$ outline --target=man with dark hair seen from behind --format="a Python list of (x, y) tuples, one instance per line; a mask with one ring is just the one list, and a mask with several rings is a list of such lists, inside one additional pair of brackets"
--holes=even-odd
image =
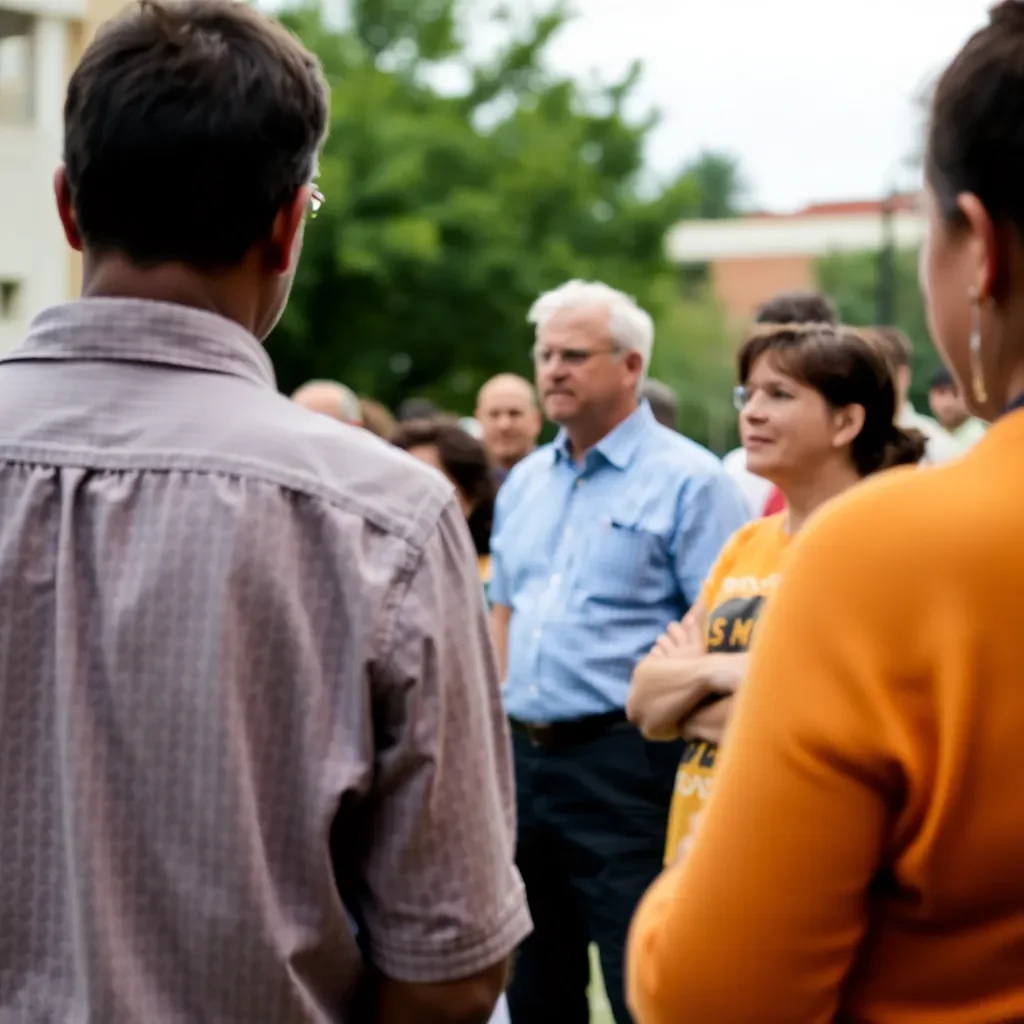
[(65, 109), (65, 164), (54, 178), (58, 209), (68, 241), (84, 253), (83, 299), (42, 312), (19, 347), (0, 363), (0, 600), (6, 612), (0, 685), (0, 1020), (143, 1022), (485, 1022), (505, 982), (508, 955), (530, 929), (521, 883), (513, 866), (513, 800), (509, 747), (472, 546), (450, 485), (378, 439), (302, 409), (279, 393), (262, 344), (286, 304), (308, 214), (322, 201), (313, 183), (327, 116), (327, 90), (316, 61), (280, 26), (232, 0), (138, 5), (100, 31), (71, 77)]

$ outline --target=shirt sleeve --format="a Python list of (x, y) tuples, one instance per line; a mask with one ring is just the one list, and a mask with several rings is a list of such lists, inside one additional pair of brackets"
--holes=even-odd
[(465, 977), (508, 957), (531, 929), (523, 885), (514, 864), (515, 804), (510, 742), (473, 548), (463, 517), (453, 499), (446, 507), (399, 604), (393, 630), (383, 643), (383, 661), (372, 681), (375, 703), (376, 760), (373, 832), (365, 872), (367, 890), (361, 910), (372, 962), (390, 977), (407, 982), (438, 982)]
[(720, 588), (723, 580), (728, 575), (736, 561), (737, 552), (741, 548), (745, 529), (742, 527), (733, 534), (725, 544), (707, 575), (700, 588), (699, 597), (703, 604), (709, 614), (714, 608), (714, 599)]
[(678, 526), (673, 545), (676, 578), (685, 599), (691, 606), (699, 598), (703, 584), (727, 540), (750, 519), (749, 508), (738, 487), (727, 473), (720, 471), (690, 480), (683, 492)]
[(662, 876), (642, 902), (634, 923), (628, 957), (629, 995), (638, 1022), (668, 1024), (682, 1019), (760, 1023), (825, 1024), (834, 1020), (843, 983), (865, 931), (868, 890), (883, 856), (888, 808), (899, 801), (896, 752), (885, 747), (899, 726), (884, 686), (886, 651), (899, 648), (899, 616), (886, 614), (877, 587), (889, 586), (884, 557), (872, 553), (871, 529), (840, 517), (814, 525), (796, 542), (783, 584), (769, 603), (753, 651), (750, 672), (719, 761), (713, 791), (694, 844), (684, 860)]

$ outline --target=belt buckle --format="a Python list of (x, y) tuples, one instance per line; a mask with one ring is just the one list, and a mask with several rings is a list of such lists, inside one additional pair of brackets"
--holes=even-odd
[(554, 739), (553, 735), (554, 731), (551, 723), (524, 723), (526, 726), (527, 736), (532, 746), (536, 748), (545, 749), (553, 745)]

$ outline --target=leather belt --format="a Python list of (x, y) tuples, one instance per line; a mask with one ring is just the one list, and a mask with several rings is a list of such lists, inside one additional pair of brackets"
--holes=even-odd
[(533, 746), (544, 749), (562, 748), (581, 744), (597, 738), (616, 726), (627, 721), (624, 709), (576, 719), (545, 723), (526, 722), (513, 718), (509, 719), (512, 731), (525, 736)]

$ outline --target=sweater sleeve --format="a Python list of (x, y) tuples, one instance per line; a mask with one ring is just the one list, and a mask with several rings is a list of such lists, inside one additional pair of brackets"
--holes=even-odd
[(883, 854), (888, 802), (899, 779), (888, 745), (894, 733), (881, 684), (888, 629), (879, 592), (892, 577), (872, 562), (871, 516), (840, 514), (811, 525), (793, 547), (782, 586), (767, 609), (753, 651), (750, 673), (718, 765), (712, 797), (689, 855), (660, 878), (642, 902), (633, 926), (627, 965), (629, 996), (638, 1024), (667, 1024), (681, 1020), (808, 1024), (833, 1021), (842, 986), (865, 930), (867, 893)]

